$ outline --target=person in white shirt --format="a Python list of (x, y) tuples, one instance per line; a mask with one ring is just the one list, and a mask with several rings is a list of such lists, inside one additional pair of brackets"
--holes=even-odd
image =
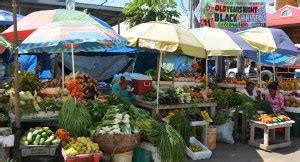
[(249, 81), (248, 83), (247, 81), (246, 88), (242, 90), (242, 94), (243, 93), (249, 97), (254, 100), (260, 100), (260, 92), (257, 92), (254, 88), (255, 84), (254, 86), (254, 83)]

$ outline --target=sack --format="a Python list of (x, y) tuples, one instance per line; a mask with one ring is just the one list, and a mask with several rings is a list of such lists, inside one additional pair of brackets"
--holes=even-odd
[(228, 143), (230, 144), (234, 144), (234, 140), (232, 135), (233, 133), (234, 126), (234, 122), (230, 120), (229, 119), (226, 123), (219, 126), (217, 126), (217, 141), (222, 142)]

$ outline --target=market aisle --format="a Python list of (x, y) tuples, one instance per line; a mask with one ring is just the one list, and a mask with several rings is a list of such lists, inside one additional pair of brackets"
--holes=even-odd
[[(298, 138), (292, 138), (293, 144), (293, 146), (289, 148), (279, 149), (275, 150), (272, 152), (268, 152), (261, 150), (257, 149), (246, 144), (237, 143), (232, 145), (230, 144), (221, 143), (217, 143), (217, 149), (213, 151), (213, 153), (212, 157), (208, 160), (199, 160), (199, 162), (225, 162), (223, 161), (230, 162), (299, 162), (300, 156), (300, 139)], [(191, 160), (187, 157), (187, 162), (196, 162)]]

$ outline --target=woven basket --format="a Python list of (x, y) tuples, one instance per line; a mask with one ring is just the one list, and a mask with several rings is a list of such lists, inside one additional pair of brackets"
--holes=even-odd
[(99, 135), (95, 136), (94, 141), (95, 142), (99, 145), (99, 149), (105, 153), (114, 154), (118, 154), (128, 152), (133, 150), (137, 144), (139, 144), (141, 138), (141, 134), (139, 132), (138, 134), (134, 134), (126, 135), (121, 134), (107, 135), (109, 134)]

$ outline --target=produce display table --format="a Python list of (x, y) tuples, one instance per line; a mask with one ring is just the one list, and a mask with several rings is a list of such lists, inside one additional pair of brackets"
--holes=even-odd
[[(293, 120), (284, 122), (270, 124), (266, 124), (261, 122), (251, 120), (249, 121), (250, 129), (250, 136), (249, 145), (257, 147), (264, 150), (272, 150), (274, 149), (288, 147), (292, 145), (292, 143), (290, 140), (290, 128), (294, 122)], [(283, 142), (276, 141), (275, 136), (275, 129), (278, 128), (285, 128), (285, 138)], [(260, 128), (264, 130), (264, 136), (262, 140), (260, 139), (255, 139), (255, 128)], [(270, 144), (271, 142), (275, 144)]]
[(292, 107), (284, 107), (286, 113), (287, 112), (300, 114), (300, 108)]
[(207, 146), (207, 137), (208, 127), (209, 123), (205, 121), (192, 121), (190, 124), (191, 127), (193, 127), (192, 130), (192, 136), (196, 136), (196, 128), (200, 126), (202, 127), (201, 136), (202, 143), (206, 146)]
[[(181, 104), (163, 105), (159, 105), (159, 110), (167, 110), (174, 109), (189, 108), (195, 106), (200, 108), (204, 108), (209, 107), (210, 109), (210, 116), (213, 117), (215, 116), (216, 111), (217, 103), (213, 102), (209, 103), (197, 103), (185, 104)], [(146, 102), (138, 99), (134, 101), (133, 104), (146, 108), (151, 109), (152, 113), (152, 115), (153, 117), (156, 113), (156, 103), (150, 102)]]
[[(183, 81), (160, 81), (160, 86), (172, 86), (176, 88), (179, 87), (183, 87), (185, 86), (190, 87), (190, 86), (194, 87), (203, 85), (204, 84), (199, 82)], [(152, 82), (153, 85), (157, 85), (157, 82), (155, 81)]]

